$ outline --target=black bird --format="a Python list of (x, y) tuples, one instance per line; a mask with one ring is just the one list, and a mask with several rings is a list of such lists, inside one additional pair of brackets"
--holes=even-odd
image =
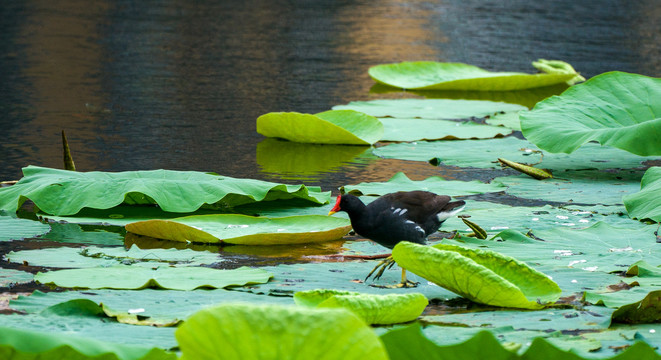
[[(425, 245), (427, 237), (437, 231), (445, 220), (461, 211), (465, 204), (464, 200), (451, 202), (451, 197), (424, 191), (402, 191), (383, 195), (367, 205), (354, 195), (348, 194), (339, 195), (335, 205), (329, 213), (331, 215), (339, 211), (348, 213), (354, 231), (359, 235), (391, 249), (401, 241), (408, 241)], [(383, 267), (375, 276), (375, 280), (381, 276), (386, 267), (391, 267), (394, 262), (390, 257), (377, 265), (367, 277), (366, 281), (378, 267)], [(412, 286), (406, 279), (405, 269), (402, 269), (402, 282), (399, 286)]]

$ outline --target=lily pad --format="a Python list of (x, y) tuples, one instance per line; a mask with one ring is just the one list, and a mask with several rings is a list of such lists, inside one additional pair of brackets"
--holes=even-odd
[(484, 139), (498, 137), (502, 137), (511, 134), (513, 130), (498, 126), (484, 125), (469, 121), (463, 122), (444, 120), (416, 119), (386, 118), (380, 119), (384, 126), (384, 134), (381, 139), (383, 141), (393, 141), (397, 142), (425, 140), (445, 140), (468, 139)]
[(475, 117), (483, 117), (498, 113), (525, 110), (528, 108), (520, 105), (498, 102), (475, 100), (424, 99), (379, 99), (381, 100), (363, 101), (357, 101), (351, 102), (346, 105), (337, 105), (332, 108), (336, 110), (353, 110), (362, 112), (377, 117), (388, 117), (409, 119), (412, 118), (435, 119), (465, 119)]
[(439, 164), (462, 167), (491, 168), (500, 168), (497, 158), (503, 158), (520, 163), (533, 164), (540, 168), (556, 170), (608, 169), (621, 169), (641, 167), (643, 161), (658, 160), (658, 157), (644, 157), (628, 153), (619, 149), (601, 146), (593, 143), (586, 144), (571, 155), (565, 154), (557, 154), (541, 153), (535, 145), (525, 140), (521, 140), (514, 137), (507, 137), (502, 139), (421, 142), (391, 144), (374, 149), (373, 152), (376, 156), (406, 160), (430, 162), (435, 165)]
[(296, 142), (306, 143), (329, 144), (369, 145), (378, 141), (383, 133), (383, 125), (374, 117), (358, 111), (348, 110), (332, 110), (312, 115), (293, 112), (274, 112), (262, 115), (257, 120), (257, 132), (265, 136), (280, 138)]
[(0, 241), (22, 240), (21, 239), (37, 237), (46, 234), (52, 229), (48, 224), (44, 224), (37, 221), (15, 218), (7, 216), (0, 216)]
[(492, 251), (466, 248), (454, 245), (448, 245), (440, 244), (432, 246), (424, 246), (407, 242), (400, 242), (393, 250), (393, 257), (400, 266), (464, 297), (476, 302), (495, 306), (531, 309), (541, 309), (547, 304), (556, 301), (562, 292), (558, 285), (543, 274), (522, 262), (508, 256)]
[(162, 170), (119, 172), (79, 172), (30, 166), (23, 169), (24, 177), (16, 184), (10, 187), (0, 188), (0, 210), (15, 211), (27, 200), (32, 200), (41, 211), (54, 215), (70, 215), (78, 213), (82, 208), (108, 209), (124, 203), (132, 205), (158, 204), (162, 210), (173, 212), (193, 212), (204, 205), (235, 206), (253, 202), (297, 198), (302, 198), (317, 204), (329, 203), (330, 192), (321, 192), (318, 187), (307, 187), (303, 185), (286, 185), (251, 179), (239, 179), (199, 172)]
[(650, 167), (645, 173), (641, 181), (641, 187), (639, 192), (627, 195), (623, 199), (624, 204), (630, 216), (635, 219), (651, 219), (657, 222), (661, 222), (661, 167)]
[(406, 62), (379, 65), (371, 67), (368, 72), (375, 81), (382, 84), (405, 89), (420, 90), (454, 90), (507, 91), (541, 87), (568, 82), (578, 75), (572, 68), (554, 73), (532, 74), (513, 72), (491, 72), (475, 66), (461, 63), (455, 63), (424, 61)]
[(417, 293), (380, 295), (364, 294), (356, 292), (342, 291), (327, 289), (318, 289), (294, 293), (294, 301), (299, 305), (321, 308), (345, 308), (352, 311), (369, 324), (394, 324), (412, 321), (421, 315), (428, 303), (427, 299), (423, 294)]
[(347, 185), (340, 188), (339, 190), (356, 195), (363, 195), (380, 196), (391, 192), (421, 190), (433, 192), (450, 196), (470, 195), (483, 193), (504, 191), (507, 187), (497, 184), (486, 184), (476, 180), (470, 181), (460, 181), (446, 180), (440, 177), (434, 176), (421, 181), (414, 181), (410, 179), (402, 172), (397, 172), (391, 179), (386, 182), (375, 182), (361, 183), (357, 185)]
[(10, 286), (14, 284), (19, 284), (28, 283), (33, 281), (33, 274), (19, 270), (0, 268), (0, 287), (6, 287)]
[(47, 272), (40, 272), (35, 275), (35, 281), (43, 284), (67, 288), (112, 289), (142, 289), (150, 287), (179, 290), (191, 290), (202, 287), (221, 288), (232, 286), (242, 286), (248, 284), (267, 283), (273, 275), (263, 270), (244, 267), (231, 270), (222, 270), (200, 267), (183, 267), (179, 268), (169, 267), (148, 268), (131, 266), (112, 266), (114, 267), (59, 270)]
[(177, 359), (176, 354), (157, 348), (153, 348), (104, 342), (93, 339), (75, 336), (65, 333), (48, 333), (31, 331), (5, 327), (0, 327), (0, 358), (5, 359), (87, 359), (148, 360)]
[(214, 264), (224, 261), (218, 254), (207, 251), (194, 251), (190, 249), (179, 250), (175, 249), (154, 249), (144, 250), (134, 245), (127, 250), (122, 247), (103, 248), (95, 247), (74, 248), (65, 247), (12, 251), (4, 256), (5, 260), (16, 263), (26, 263), (32, 266), (39, 266), (59, 268), (81, 268), (104, 267), (123, 265), (137, 265), (149, 267), (164, 265), (194, 266)]
[(499, 177), (492, 180), (493, 183), (502, 184), (509, 188), (505, 191), (511, 195), (524, 198), (537, 199), (556, 202), (586, 204), (618, 205), (623, 203), (622, 197), (637, 191), (641, 173), (636, 171), (627, 171), (623, 170), (616, 173), (591, 171), (568, 171), (555, 178), (542, 181), (536, 180), (526, 175)]
[(312, 309), (303, 307), (259, 306), (244, 304), (226, 304), (202, 310), (190, 317), (175, 332), (182, 354), (181, 360), (200, 359), (250, 360), (265, 359), (376, 359), (389, 359), (384, 346), (371, 328), (347, 309)]
[(125, 229), (134, 233), (169, 240), (211, 243), (224, 242), (235, 244), (254, 245), (266, 245), (308, 243), (336, 240), (347, 234), (351, 228), (349, 220), (319, 215), (305, 215), (276, 218), (260, 217), (232, 214), (219, 214), (182, 217), (170, 220), (150, 220), (127, 224)]
[(542, 149), (552, 152), (561, 152), (570, 153), (589, 141), (597, 141), (602, 144), (622, 149), (638, 155), (661, 155), (661, 103), (655, 100), (661, 97), (661, 79), (620, 72), (609, 72), (594, 77), (584, 83), (571, 87), (560, 95), (551, 97), (538, 103), (531, 111), (521, 113), (521, 126), (524, 136)]

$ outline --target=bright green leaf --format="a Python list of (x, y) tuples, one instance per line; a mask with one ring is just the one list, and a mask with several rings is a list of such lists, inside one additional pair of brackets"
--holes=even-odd
[(391, 179), (386, 182), (373, 182), (361, 183), (357, 185), (347, 185), (340, 188), (343, 192), (352, 193), (358, 195), (365, 195), (380, 196), (391, 192), (404, 191), (422, 190), (450, 196), (470, 195), (491, 192), (498, 192), (507, 189), (499, 184), (486, 184), (476, 180), (470, 181), (460, 181), (446, 180), (440, 177), (434, 176), (421, 181), (415, 181), (411, 180), (402, 172), (397, 172)]
[(383, 125), (374, 117), (357, 111), (349, 110), (332, 110), (312, 115), (293, 112), (274, 112), (262, 115), (257, 120), (257, 132), (265, 136), (285, 139), (295, 142), (306, 143), (331, 144), (369, 145), (378, 141), (383, 136)]
[(259, 217), (231, 214), (190, 216), (168, 220), (150, 220), (127, 224), (125, 229), (134, 233), (169, 240), (211, 243), (224, 242), (236, 244), (263, 245), (309, 243), (336, 240), (347, 234), (350, 230), (350, 222), (345, 219), (319, 215), (306, 215), (276, 218)]
[(538, 103), (531, 111), (520, 113), (521, 126), (524, 136), (542, 149), (552, 152), (561, 152), (570, 153), (589, 141), (597, 141), (602, 144), (622, 149), (638, 155), (661, 155), (661, 103), (655, 100), (661, 97), (661, 79), (620, 72), (609, 72), (597, 76), (584, 83), (571, 87), (560, 95), (551, 97)]
[(423, 99), (379, 99), (381, 100), (363, 101), (357, 101), (351, 102), (346, 105), (336, 105), (332, 109), (341, 110), (353, 110), (362, 112), (377, 117), (389, 117), (409, 119), (412, 118), (435, 119), (465, 119), (473, 117), (483, 117), (496, 114), (502, 112), (507, 112), (518, 111), (528, 109), (520, 105), (498, 102), (474, 100)]
[(16, 184), (10, 187), (0, 188), (0, 210), (14, 211), (29, 199), (43, 212), (55, 215), (70, 215), (78, 213), (82, 208), (108, 209), (124, 203), (129, 204), (158, 204), (162, 210), (173, 212), (192, 212), (206, 204), (220, 206), (234, 206), (259, 201), (298, 198), (302, 198), (318, 204), (328, 203), (331, 192), (322, 192), (316, 187), (309, 188), (303, 185), (286, 185), (251, 179), (239, 179), (199, 172), (162, 170), (119, 172), (78, 172), (30, 166), (23, 169), (24, 177)]
[(100, 289), (104, 288), (117, 289), (140, 289), (151, 287), (178, 290), (191, 290), (202, 287), (221, 288), (232, 286), (242, 286), (248, 284), (256, 284), (268, 282), (272, 275), (264, 270), (245, 267), (231, 270), (221, 270), (199, 267), (183, 267), (179, 268), (169, 267), (149, 268), (130, 266), (113, 266), (115, 267), (57, 270), (44, 273), (40, 272), (35, 275), (35, 281), (47, 285), (70, 288), (81, 288)]
[(259, 306), (244, 304), (225, 304), (219, 306), (202, 310), (190, 317), (177, 329), (176, 334), (182, 353), (181, 360), (204, 359), (246, 360), (269, 359), (330, 359), (387, 359), (388, 357), (381, 341), (367, 325), (355, 315), (346, 309), (312, 309), (303, 307)]
[(657, 222), (661, 222), (661, 167), (650, 167), (645, 173), (641, 181), (641, 186), (640, 191), (632, 194), (626, 195), (623, 200), (625, 206), (630, 216), (635, 219), (651, 219)]
[(420, 315), (428, 304), (428, 300), (424, 295), (419, 293), (399, 294), (377, 295), (327, 289), (318, 289), (294, 293), (294, 299), (297, 304), (311, 307), (328, 308), (344, 308), (349, 309), (369, 324), (393, 324), (406, 322), (414, 320)]
[(454, 245), (439, 244), (432, 246), (424, 246), (407, 242), (400, 242), (393, 250), (393, 257), (400, 266), (464, 297), (476, 302), (495, 306), (534, 309), (543, 308), (545, 304), (553, 302), (559, 298), (561, 291), (557, 284), (543, 274), (520, 261), (493, 251), (466, 248)]
[(399, 88), (419, 90), (474, 90), (487, 91), (496, 90), (501, 91), (516, 90), (541, 87), (568, 82), (578, 74), (574, 71), (568, 71), (556, 73), (531, 74), (512, 72), (491, 72), (475, 66), (461, 63), (451, 63), (427, 61), (419, 61), (417, 62), (404, 62), (392, 64), (386, 64), (374, 66), (369, 69), (369, 74), (376, 82)]
[(397, 141), (395, 142), (426, 140), (445, 140), (468, 139), (482, 139), (498, 137), (502, 137), (511, 134), (513, 130), (498, 126), (484, 125), (469, 121), (463, 122), (444, 120), (416, 119), (386, 118), (380, 119), (384, 126), (384, 134), (381, 139), (383, 141)]
[(66, 333), (51, 333), (37, 332), (4, 327), (0, 327), (0, 358), (7, 360), (67, 359), (76, 360), (88, 359), (109, 360), (148, 360), (177, 359), (176, 355), (157, 348), (149, 348), (142, 346), (126, 345), (100, 341), (93, 339), (74, 336)]

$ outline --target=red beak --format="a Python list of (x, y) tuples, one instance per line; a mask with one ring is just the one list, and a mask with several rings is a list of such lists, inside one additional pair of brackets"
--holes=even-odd
[(341, 210), (340, 206), (341, 196), (342, 195), (338, 195), (336, 202), (334, 206), (330, 211), (328, 214), (329, 215), (331, 215)]

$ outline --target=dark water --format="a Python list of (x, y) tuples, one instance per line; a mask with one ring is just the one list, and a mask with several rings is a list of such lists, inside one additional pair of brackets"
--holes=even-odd
[[(326, 190), (349, 183), (388, 178), (398, 170), (428, 176), (440, 171), (427, 165), (387, 161), (358, 156), (364, 149), (348, 147), (326, 148), (311, 147), (295, 148), (283, 142), (267, 142), (254, 130), (257, 116), (272, 111), (320, 112), (350, 101), (411, 95), (368, 93), (373, 83), (366, 73), (370, 65), (411, 60), (431, 60), (465, 62), (496, 71), (533, 71), (530, 62), (539, 58), (567, 60), (587, 78), (612, 69), (661, 77), (661, 6), (658, 0), (620, 1), (436, 1), (228, 1), (25, 1), (3, 1), (0, 17), (0, 180), (20, 178), (20, 168), (29, 164), (61, 168), (60, 130), (66, 129), (78, 170), (114, 171), (163, 168), (185, 170), (215, 171), (224, 175), (323, 185)], [(292, 164), (281, 159), (306, 154)]]

